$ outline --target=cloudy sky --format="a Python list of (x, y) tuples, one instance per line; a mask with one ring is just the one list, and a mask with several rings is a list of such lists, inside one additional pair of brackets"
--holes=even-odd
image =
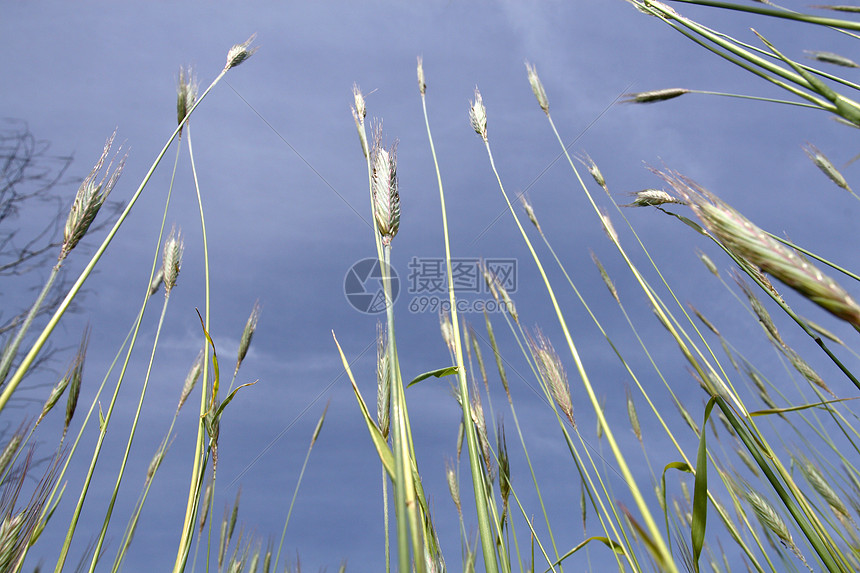
[[(229, 405), (221, 431), (216, 520), (242, 487), (239, 523), (257, 539), (278, 538), (312, 431), (327, 402), (329, 408), (287, 531), (285, 551), (308, 570), (348, 563), (348, 571), (379, 571), (383, 565), (380, 469), (330, 335), (334, 329), (367, 398), (375, 395), (375, 316), (358, 312), (344, 294), (344, 279), (354, 263), (375, 255), (363, 158), (350, 110), (354, 82), (367, 94), (368, 118), (384, 119), (384, 139), (397, 144), (403, 221), (393, 247), (393, 265), (402, 280), (396, 307), (398, 347), (405, 379), (450, 363), (435, 311), (411, 312), (421, 300), (410, 288), (410, 261), (436, 261), (444, 254), (437, 186), (415, 76), (416, 57), (424, 57), (429, 115), (445, 185), (454, 257), (514, 260), (517, 272), (515, 299), (524, 325), (542, 327), (561, 349), (559, 330), (537, 272), (500, 194), (483, 146), (468, 124), (468, 103), (478, 85), (488, 110), (490, 139), (502, 180), (510, 194), (528, 191), (541, 224), (579, 287), (633, 359), (679, 429), (683, 427), (591, 263), (590, 248), (605, 262), (654, 353), (668, 356), (663, 365), (690, 410), (700, 419), (702, 395), (603, 233), (568, 166), (526, 80), (524, 61), (535, 63), (549, 95), (552, 115), (571, 151), (592, 156), (620, 204), (629, 201), (623, 193), (660, 185), (645, 166), (671, 167), (699, 181), (762, 226), (850, 267), (858, 261), (851, 244), (857, 217), (855, 200), (829, 183), (805, 157), (800, 145), (812, 141), (841, 166), (858, 151), (848, 140), (854, 133), (819, 113), (728, 98), (693, 96), (649, 107), (616, 104), (623, 93), (676, 86), (784, 98), (782, 93), (715, 57), (621, 0), (581, 0), (577, 2), (289, 2), (207, 3), (7, 2), (3, 10), (3, 116), (21, 120), (57, 154), (74, 154), (71, 175), (85, 176), (114, 128), (130, 158), (112, 198), (127, 202), (175, 126), (175, 85), (179, 67), (192, 65), (203, 88), (221, 71), (228, 47), (257, 33), (254, 58), (230, 72), (193, 115), (191, 135), (206, 217), (212, 273), (212, 334), (226, 370), (231, 370), (240, 333), (256, 299), (263, 315), (238, 382), (260, 381)], [(186, 248), (183, 269), (167, 315), (138, 434), (109, 535), (106, 558), (112, 561), (148, 464), (170, 421), (182, 382), (202, 342), (195, 308), (203, 308), (202, 240), (187, 146), (183, 146), (167, 223), (183, 230)], [(139, 309), (152, 262), (175, 151), (171, 150), (100, 264), (79, 311), (58, 333), (57, 346), (75, 346), (85, 323), (93, 328), (80, 409), (85, 412)], [(706, 250), (724, 270), (730, 263), (677, 221), (648, 210), (627, 212), (682, 301), (692, 301), (742, 346), (779, 365), (756, 324), (697, 260), (695, 248)], [(509, 367), (519, 414), (563, 548), (580, 543), (579, 481), (569, 455), (501, 314), (493, 317)], [(444, 462), (455, 455), (459, 410), (446, 381), (430, 380), (407, 392), (421, 470), (451, 570), (461, 567), (456, 513), (444, 483)], [(196, 416), (193, 404), (182, 412), (175, 440), (153, 487), (124, 572), (164, 570), (172, 564), (187, 492)], [(158, 319), (159, 300), (149, 311), (70, 556), (75, 563), (99, 529), (121, 457)], [(638, 472), (647, 468), (627, 424), (623, 393), (629, 380), (557, 270), (550, 270), (580, 351)], [(799, 59), (803, 48), (847, 52), (848, 40), (790, 24), (686, 8), (683, 12), (753, 43), (752, 26)], [(63, 503), (28, 562), (52, 568), (95, 438), (89, 430), (76, 455)], [(601, 455), (594, 419), (578, 378), (571, 376), (577, 420), (595, 455)], [(674, 460), (651, 416), (643, 419), (657, 468)], [(495, 414), (513, 431), (497, 376), (490, 371)], [(839, 394), (852, 390), (829, 364), (822, 372)], [(517, 452), (514, 474), (528, 490), (528, 475)], [(485, 337), (482, 315), (468, 312), (465, 317)], [(799, 301), (800, 312), (825, 322), (823, 313)], [(72, 276), (87, 262), (81, 254), (67, 264)], [(615, 222), (631, 251), (636, 239)], [(54, 435), (47, 431), (38, 438), (49, 451)], [(477, 522), (467, 510), (467, 530), (473, 535)], [(681, 431), (690, 455), (696, 440)], [(592, 565), (609, 558), (594, 548)], [(627, 499), (624, 483), (616, 479), (618, 496)], [(797, 336), (802, 351), (812, 345)]]

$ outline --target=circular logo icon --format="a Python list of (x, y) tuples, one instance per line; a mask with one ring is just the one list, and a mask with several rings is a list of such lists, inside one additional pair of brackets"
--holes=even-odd
[(350, 305), (360, 312), (367, 314), (378, 314), (386, 311), (387, 303), (384, 288), (384, 282), (386, 275), (390, 282), (393, 303), (398, 297), (400, 285), (399, 277), (393, 268), (375, 258), (367, 258), (354, 263), (348, 270), (344, 278), (344, 293)]

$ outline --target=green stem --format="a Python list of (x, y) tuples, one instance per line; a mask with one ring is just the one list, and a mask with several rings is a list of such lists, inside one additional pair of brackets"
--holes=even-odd
[(694, 4), (704, 6), (721, 8), (785, 19), (806, 23), (851, 30), (860, 31), (860, 22), (797, 13), (751, 5), (741, 5), (732, 3), (709, 0), (669, 0), (677, 3)]
[(690, 90), (689, 93), (726, 97), (781, 104), (818, 110), (821, 107), (812, 104), (787, 100), (776, 99), (767, 97), (755, 96), (722, 92), (718, 92), (703, 90)]
[(393, 301), (389, 271), (391, 245), (383, 245), (383, 287), (385, 292), (388, 336), (388, 358), (391, 370), (393, 444), (395, 457), (395, 512), (397, 517), (398, 557), (400, 571), (409, 571), (410, 539), (412, 546), (413, 562), (416, 571), (420, 573), (424, 571), (424, 546), (418, 522), (415, 486), (410, 459), (410, 441), (403, 384), (397, 357), (394, 329), (394, 318)]
[(444, 191), (437, 157), (430, 127), (425, 96), (422, 92), (421, 97), (429, 143), (434, 162), (440, 197), (449, 299), (451, 311), (452, 328), (454, 336), (456, 363), (458, 367), (458, 390), (462, 403), (463, 417), (478, 523), (485, 568), (488, 573), (498, 572), (498, 563), (490, 521), (483, 474), (475, 429), (471, 416), (471, 405), (463, 356), (451, 261), (451, 254)]
[[(191, 482), (187, 499), (186, 512), (177, 555), (173, 571), (179, 573), (184, 569), (190, 548), (196, 518), (196, 514), (205, 466), (204, 461), (204, 442), (206, 438), (206, 434), (203, 422), (203, 417), (207, 411), (208, 389), (209, 345), (205, 345), (201, 386), (200, 418), (198, 422), (197, 436)], [(204, 327), (206, 332), (210, 332), (210, 275), (208, 245), (202, 201), (193, 152), (190, 125), (188, 125), (188, 143), (190, 159), (200, 215), (204, 255), (204, 288), (205, 292)], [(216, 83), (226, 72), (226, 67), (212, 85)]]
[(390, 573), (390, 554), (389, 525), (389, 515), (387, 486), (388, 478), (384, 467), (382, 470), (382, 486), (383, 508), (384, 534), (384, 544), (385, 572)]
[(32, 322), (59, 274), (65, 255), (64, 253), (53, 267), (49, 276), (36, 300), (30, 308), (23, 323), (17, 331), (13, 341), (3, 350), (2, 362), (0, 362), (0, 384), (2, 384), (8, 374), (21, 343)]
[(290, 504), (282, 533), (282, 534), (272, 571), (278, 571), (278, 566), (279, 558), (284, 541), (287, 528), (297, 495), (312, 451), (320, 428), (325, 415), (324, 411), (322, 417), (318, 423), (304, 460)]
[[(652, 5), (644, 8), (650, 13), (661, 16), (666, 23), (696, 43), (736, 65), (808, 101), (823, 110), (838, 114), (837, 107), (831, 103), (814, 96), (777, 78), (778, 76), (807, 90), (814, 90), (813, 86), (800, 75), (794, 72), (790, 72), (766, 59), (741, 48), (718, 34), (699, 24), (686, 18), (680, 17), (670, 19)], [(696, 34), (732, 53), (735, 57), (719, 50), (696, 36)], [(774, 75), (770, 75), (760, 69), (765, 70)], [(686, 27), (689, 31), (682, 29)]]

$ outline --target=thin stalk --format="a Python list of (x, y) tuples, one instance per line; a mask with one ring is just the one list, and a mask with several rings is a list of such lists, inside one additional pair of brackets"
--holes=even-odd
[[(173, 572), (178, 573), (184, 569), (194, 529), (199, 494), (201, 490), (202, 478), (205, 468), (203, 463), (204, 455), (204, 442), (206, 433), (203, 422), (203, 417), (207, 411), (208, 391), (209, 345), (205, 344), (201, 385), (200, 419), (198, 423), (197, 436), (192, 474), (187, 501), (185, 518)], [(204, 255), (204, 290), (205, 294), (204, 311), (204, 327), (206, 332), (210, 332), (210, 273), (208, 245), (201, 193), (193, 153), (190, 125), (188, 125), (188, 142), (189, 154), (200, 216)], [(221, 78), (229, 68), (225, 68), (216, 80)]]
[(705, 95), (709, 95), (765, 102), (806, 108), (818, 110), (820, 106), (808, 103), (777, 99), (767, 97), (746, 95), (747, 94), (740, 94), (692, 89), (687, 93)]
[(384, 537), (384, 549), (385, 571), (386, 573), (390, 573), (390, 546), (389, 531), (390, 527), (389, 522), (389, 504), (387, 484), (388, 484), (388, 478), (384, 467), (381, 471), (382, 483), (383, 513)]
[(311, 454), (326, 414), (325, 409), (316, 426), (303, 463), (289, 507), (278, 549), (272, 569), (274, 571), (278, 570), (279, 557), (283, 546), (287, 528), (297, 495)]
[[(664, 318), (664, 324), (678, 343), (681, 351), (698, 372), (700, 376), (704, 379), (706, 375), (698, 361), (693, 356), (675, 329), (670, 323), (668, 318), (664, 315), (667, 311), (662, 303), (657, 301), (660, 300), (656, 297), (656, 293), (647, 284), (644, 279), (629, 259), (618, 241), (613, 238), (613, 242), (619, 250), (619, 251), (627, 263), (630, 269), (634, 274), (637, 280), (642, 287), (644, 292), (651, 302), (653, 309)], [(565, 147), (550, 115), (548, 109), (544, 109), (551, 127), (559, 143), (563, 149), (565, 154), (572, 169), (592, 206), (598, 216), (600, 216), (600, 213), (591, 195), (584, 184), (576, 168)], [(733, 397), (741, 411), (745, 413), (745, 409), (741, 403), (737, 401), (737, 398)], [(709, 496), (715, 507), (719, 507), (711, 495), (709, 493)], [(650, 399), (641, 387), (640, 388), (650, 404)], [(749, 551), (743, 543), (740, 544), (749, 555)], [(678, 448), (683, 458), (687, 459), (683, 452)], [(693, 467), (688, 461), (687, 463), (688, 467)], [(673, 435), (666, 429), (670, 437)], [(700, 351), (698, 355), (704, 359), (701, 355)], [(662, 419), (657, 412), (658, 418)], [(740, 537), (735, 536), (736, 540)], [(607, 432), (609, 436), (612, 433)], [(685, 335), (689, 341), (689, 337)], [(672, 437), (673, 443), (674, 441), (674, 437)], [(686, 316), (686, 311), (683, 312)], [(633, 380), (636, 380), (635, 375)], [(600, 413), (599, 409), (597, 413)]]
[(860, 282), (860, 276), (841, 266), (828, 260), (786, 239), (765, 230), (768, 236), (797, 251), (832, 268), (837, 271), (859, 282)]
[[(765, 50), (757, 46), (739, 40), (729, 35), (703, 25), (702, 28), (715, 35), (725, 40), (747, 49), (774, 61), (779, 61), (779, 58), (772, 53)], [(802, 69), (824, 78), (831, 80), (837, 83), (853, 89), (860, 89), (860, 85), (830, 73), (815, 68), (811, 66), (805, 65), (795, 62)], [(847, 30), (830, 27), (831, 29), (850, 36), (855, 39), (860, 39), (860, 36)]]
[[(166, 218), (167, 208), (166, 204), (163, 217), (149, 278), (146, 284), (146, 290), (141, 307), (131, 333), (131, 341), (128, 347), (126, 354), (107, 413), (102, 424), (96, 446), (85, 481), (59, 556), (55, 571), (58, 573), (62, 570), (89, 486), (101, 449), (118, 395), (121, 386), (135, 345), (147, 304), (151, 295), (151, 284), (155, 275)], [(117, 485), (109, 508), (104, 527), (106, 528), (125, 465), (125, 458), (118, 477)], [(151, 169), (149, 176), (166, 151), (166, 147), (161, 153), (158, 160)], [(166, 305), (162, 311), (162, 318), (159, 324), (163, 321)], [(142, 405), (142, 401), (138, 406), (138, 416)], [(94, 559), (100, 554), (97, 550), (94, 554)], [(126, 452), (127, 457), (130, 447), (130, 440)], [(166, 203), (169, 204), (169, 195)], [(130, 437), (133, 437), (134, 428)], [(104, 529), (101, 536), (103, 539)], [(91, 568), (95, 567), (93, 562)]]
[[(370, 147), (365, 124), (366, 104), (363, 95), (356, 85), (353, 90), (356, 101), (356, 107), (352, 109), (359, 135), (367, 170), (369, 195), (371, 207), (371, 213), (374, 213), (375, 207), (373, 195), (373, 170), (371, 160)], [(390, 573), (390, 553), (388, 497), (387, 488), (387, 475), (383, 468), (382, 473), (382, 489), (383, 507), (385, 572)], [(383, 261), (382, 244), (381, 238), (375, 227), (371, 225), (378, 260)]]
[[(663, 18), (666, 23), (699, 45), (740, 67), (808, 101), (823, 110), (838, 114), (838, 110), (836, 106), (829, 102), (812, 95), (777, 78), (779, 76), (790, 82), (809, 90), (814, 90), (811, 84), (798, 74), (786, 70), (761, 57), (739, 47), (694, 21), (682, 17), (674, 18), (670, 21)], [(695, 36), (696, 33), (738, 57), (734, 57), (720, 50)], [(644, 8), (655, 15), (663, 16), (652, 5)], [(757, 68), (761, 68), (775, 75), (769, 75)], [(684, 30), (682, 26), (686, 28), (691, 31)]]
[(395, 458), (395, 510), (397, 517), (398, 558), (400, 571), (408, 571), (410, 567), (409, 563), (410, 549), (409, 544), (411, 540), (414, 567), (418, 573), (424, 572), (424, 545), (418, 521), (415, 486), (410, 460), (410, 441), (406, 418), (404, 389), (397, 357), (394, 329), (394, 320), (393, 299), (389, 273), (391, 244), (383, 245), (383, 286), (386, 298), (386, 307), (388, 338), (388, 360), (392, 366), (391, 371), (393, 446)]
[[(627, 363), (622, 360), (623, 364), (632, 378), (669, 438), (672, 442), (682, 459), (692, 469), (694, 465), (690, 460), (667, 425), (658, 409), (636, 375), (632, 371)], [(740, 536), (722, 506), (709, 489), (708, 496), (713, 506), (717, 511), (732, 537), (741, 548), (755, 568), (759, 571), (763, 570), (756, 557)], [(622, 312), (635, 337), (658, 375), (675, 401), (680, 402), (647, 347), (624, 306), (619, 303)], [(647, 453), (643, 444), (643, 453)]]
[[(521, 325), (518, 322), (519, 331), (515, 329), (506, 314), (505, 318), (517, 342), (520, 349), (527, 361), (534, 375), (538, 380), (544, 395), (543, 397), (535, 391), (536, 395), (543, 400), (554, 412), (565, 436), (569, 451), (576, 465), (577, 469), (584, 484), (588, 482), (588, 487), (585, 488), (589, 495), (589, 499), (600, 521), (604, 532), (608, 539), (610, 536), (605, 519), (609, 515), (609, 510), (607, 510), (602, 498), (598, 497), (596, 502), (594, 494), (597, 490), (590, 474), (585, 470), (579, 453), (572, 441), (556, 409), (552, 396), (540, 374), (534, 364), (534, 357), (527, 351), (523, 341), (526, 337)], [(613, 533), (618, 537), (618, 532), (615, 528), (615, 523), (611, 519), (608, 526), (613, 529)], [(547, 526), (551, 533), (551, 528), (547, 520)], [(625, 552), (625, 557), (631, 558)], [(522, 447), (526, 448), (524, 442)], [(535, 480), (535, 485), (537, 489), (537, 483)], [(494, 345), (495, 349), (494, 341), (490, 343)], [(498, 351), (496, 351), (499, 358)], [(598, 501), (600, 505), (598, 508)]]
[[(547, 513), (546, 508), (531, 460), (513, 402), (513, 401), (508, 393), (508, 402), (520, 442), (522, 446), (525, 457), (535, 489), (538, 500), (550, 538), (551, 543), (556, 560), (560, 559), (556, 543)], [(489, 318), (485, 312), (485, 318), (491, 347), (494, 353), (500, 373), (504, 377), (501, 361), (501, 356), (496, 345), (495, 338)], [(513, 492), (513, 486), (511, 488)]]
[(462, 403), (463, 416), (477, 516), (479, 533), (485, 566), (487, 573), (497, 573), (499, 568), (490, 524), (483, 475), (480, 465), (479, 454), (476, 432), (471, 420), (469, 393), (463, 356), (451, 261), (451, 254), (444, 191), (440, 170), (430, 127), (425, 95), (422, 90), (421, 97), (427, 133), (436, 173), (440, 197), (448, 288), (451, 313), (452, 328), (454, 335), (455, 356), (458, 369), (458, 389)]
[(804, 23), (813, 24), (857, 31), (860, 31), (860, 22), (833, 18), (816, 16), (768, 8), (756, 5), (741, 5), (732, 3), (709, 0), (669, 0), (673, 2), (690, 4), (727, 9), (792, 20)]
[[(569, 452), (574, 462), (581, 481), (587, 492), (592, 506), (596, 513), (607, 538), (611, 538), (609, 528), (612, 530), (612, 535), (618, 538), (624, 537), (628, 550), (624, 552), (624, 556), (634, 571), (639, 569), (635, 556), (632, 552), (632, 546), (614, 505), (610, 503), (608, 509), (606, 503), (612, 498), (607, 491), (606, 487), (582, 437), (574, 425), (574, 431), (577, 435), (596, 474), (600, 487), (598, 487), (586, 466), (583, 458), (570, 436), (565, 421), (559, 412), (548, 382), (539, 368), (536, 368), (537, 360), (532, 349), (534, 345), (528, 344), (531, 354), (526, 356), (544, 394), (544, 400), (553, 412), (564, 437)], [(615, 557), (620, 567), (624, 567), (616, 553)], [(621, 533), (616, 529), (616, 525), (621, 526)], [(601, 488), (605, 497), (600, 495)]]
[[(213, 513), (214, 499), (214, 495), (208, 495), (208, 490), (206, 490), (201, 504), (204, 508), (204, 517), (199, 526), (200, 533), (195, 540), (195, 547), (194, 556), (192, 559), (192, 573), (196, 570), (197, 558), (201, 541), (203, 528), (208, 520), (209, 525), (208, 532), (206, 569), (208, 572), (209, 566), (209, 547), (211, 547), (211, 537), (212, 521), (211, 517)], [(213, 487), (210, 482), (209, 487)]]
[(58, 275), (64, 259), (65, 255), (55, 263), (41, 291), (28, 312), (25, 319), (17, 331), (13, 340), (5, 347), (0, 365), (0, 384), (2, 384), (8, 374), (21, 343), (33, 320), (44, 302), (54, 283)]

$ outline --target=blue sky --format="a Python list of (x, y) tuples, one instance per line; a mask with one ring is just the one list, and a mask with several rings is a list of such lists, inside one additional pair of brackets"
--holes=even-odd
[[(75, 155), (72, 173), (85, 176), (113, 129), (131, 155), (113, 198), (127, 201), (175, 125), (175, 81), (180, 66), (193, 65), (203, 87), (221, 70), (227, 49), (256, 32), (259, 52), (229, 75), (193, 115), (191, 130), (206, 215), (212, 262), (212, 334), (224, 363), (232, 362), (239, 335), (257, 298), (263, 313), (239, 382), (258, 380), (228, 408), (222, 430), (215, 518), (243, 486), (239, 521), (258, 538), (278, 537), (311, 432), (326, 403), (331, 403), (287, 532), (286, 551), (309, 571), (347, 561), (349, 571), (382, 570), (380, 470), (330, 336), (335, 330), (367, 397), (375, 395), (375, 318), (355, 311), (344, 296), (343, 280), (352, 263), (374, 255), (364, 163), (350, 111), (353, 82), (367, 94), (368, 118), (383, 118), (386, 142), (397, 140), (403, 216), (392, 262), (405, 284), (411, 258), (439, 258), (443, 253), (439, 201), (415, 76), (416, 57), (423, 56), (429, 113), (447, 195), (454, 256), (516, 259), (518, 267), (516, 301), (524, 325), (540, 325), (561, 350), (558, 328), (536, 271), (499, 193), (482, 145), (468, 124), (468, 103), (477, 84), (488, 110), (490, 139), (505, 187), (513, 194), (527, 189), (542, 225), (583, 291), (656, 389), (657, 383), (590, 261), (589, 248), (599, 253), (658, 356), (683, 390), (683, 399), (699, 419), (703, 397), (605, 237), (565, 163), (526, 80), (524, 61), (535, 63), (547, 90), (555, 122), (574, 152), (587, 152), (598, 164), (620, 204), (628, 202), (624, 193), (660, 184), (644, 166), (671, 167), (697, 180), (762, 226), (851, 267), (858, 255), (850, 246), (857, 214), (852, 198), (827, 182), (802, 153), (801, 144), (813, 141), (840, 166), (855, 154), (850, 131), (820, 113), (717, 97), (691, 96), (652, 106), (613, 105), (623, 92), (680, 87), (783, 97), (781, 93), (697, 47), (667, 27), (620, 1), (586, 0), (574, 2), (282, 3), (6, 3), (0, 30), (4, 44), (2, 115), (23, 120), (58, 153)], [(201, 233), (187, 155), (184, 149), (167, 223), (182, 227), (186, 243), (185, 261), (156, 358), (155, 373), (106, 553), (111, 560), (150, 458), (167, 427), (185, 375), (201, 343), (196, 308), (203, 306)], [(58, 335), (58, 345), (75, 345), (85, 322), (94, 328), (80, 408), (86, 409), (136, 314), (149, 272), (173, 157), (171, 151), (102, 262), (79, 312)], [(778, 362), (756, 325), (697, 261), (694, 249), (715, 250), (674, 220), (645, 209), (627, 213), (681, 298), (722, 319), (720, 326), (773, 366)], [(510, 357), (520, 415), (565, 547), (581, 542), (578, 477), (512, 338), (503, 333), (499, 340)], [(459, 411), (446, 382), (432, 380), (408, 391), (421, 468), (452, 571), (460, 568), (456, 516), (444, 483), (444, 460), (455, 453)], [(163, 570), (172, 563), (188, 485), (195, 413), (186, 406), (177, 438), (157, 479), (124, 572)], [(627, 425), (623, 396), (626, 380), (610, 350), (569, 291), (560, 301), (621, 438), (642, 472), (648, 472)], [(105, 502), (97, 492), (112, 485), (148, 356), (148, 341), (134, 357), (116, 420), (71, 555), (74, 563), (100, 524)], [(436, 313), (409, 313), (410, 292), (402, 292), (397, 304), (397, 339), (405, 378), (449, 364)], [(692, 9), (683, 12), (753, 43), (750, 24), (801, 59), (801, 48), (848, 52), (847, 40), (789, 24)], [(85, 467), (73, 467), (65, 501), (28, 563), (50, 566)], [(568, 363), (579, 427), (598, 453), (594, 418)], [(652, 419), (645, 419), (658, 466), (674, 461)], [(838, 393), (852, 390), (830, 365), (822, 373)], [(804, 315), (826, 322), (822, 312), (792, 297)], [(493, 372), (496, 413), (503, 411), (504, 397)], [(94, 432), (87, 433), (78, 458), (88, 459)], [(86, 262), (81, 255), (68, 263), (70, 274)], [(465, 317), (484, 333), (481, 314)], [(151, 339), (157, 317), (143, 323)], [(616, 222), (631, 249), (634, 238)], [(813, 346), (798, 335), (799, 351)], [(594, 549), (592, 565), (607, 557)], [(528, 487), (523, 466), (513, 468)], [(550, 270), (558, 288), (564, 276)]]

